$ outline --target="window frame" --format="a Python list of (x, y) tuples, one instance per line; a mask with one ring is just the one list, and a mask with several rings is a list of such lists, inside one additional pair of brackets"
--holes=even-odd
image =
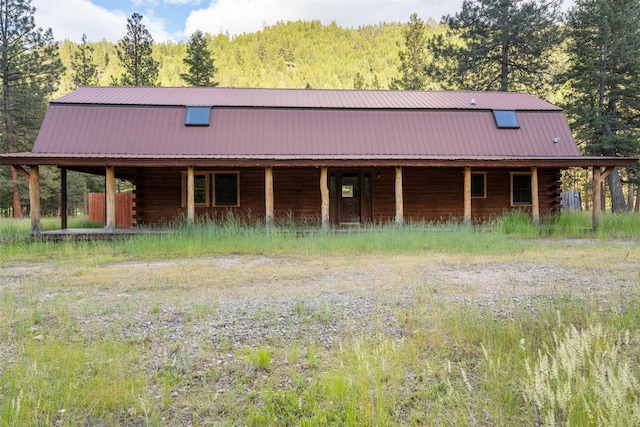
[[(485, 171), (479, 172), (475, 171), (471, 171), (471, 198), (487, 198), (487, 172)], [(481, 195), (474, 195), (473, 190), (473, 177), (475, 176), (482, 176), (483, 178), (483, 194)]]
[[(195, 196), (194, 199), (194, 206), (199, 207), (209, 207), (211, 198), (210, 195), (210, 181), (209, 172), (205, 171), (194, 171), (194, 197), (196, 191), (201, 190), (205, 190), (205, 202), (195, 202)], [(188, 191), (187, 187), (188, 183), (188, 175), (187, 171), (182, 171), (182, 207), (187, 207), (187, 195)], [(196, 176), (203, 176), (206, 178), (204, 180), (205, 184), (204, 189), (201, 188), (199, 189), (195, 186)]]
[[(185, 112), (184, 125), (188, 127), (206, 127), (210, 126), (212, 110), (212, 106), (185, 106)], [(204, 114), (203, 110), (207, 110), (208, 114), (206, 116), (206, 123), (203, 119), (200, 114)]]
[[(493, 115), (497, 128), (502, 129), (519, 129), (520, 127), (519, 121), (517, 115), (517, 110), (492, 110)], [(509, 113), (509, 116), (505, 115)]]
[[(211, 193), (213, 207), (240, 207), (240, 171), (211, 171), (212, 181), (212, 195)], [(218, 204), (217, 200), (216, 187), (216, 175), (235, 175), (236, 179), (236, 204)]]
[[(531, 182), (531, 172), (526, 172), (510, 172), (510, 206), (532, 206), (533, 200), (532, 194), (533, 190)], [(514, 186), (514, 176), (529, 176), (529, 201), (527, 202), (518, 201), (516, 202), (514, 197), (516, 188)]]

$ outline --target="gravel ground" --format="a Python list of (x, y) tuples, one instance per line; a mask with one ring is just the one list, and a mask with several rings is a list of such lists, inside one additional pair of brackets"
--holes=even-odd
[[(45, 263), (6, 267), (0, 270), (0, 292), (28, 293), (41, 304), (66, 303), (82, 334), (90, 340), (114, 333), (118, 338), (151, 343), (158, 353), (149, 361), (151, 369), (174, 348), (188, 349), (188, 353), (196, 354), (204, 348), (212, 348), (219, 353), (218, 363), (223, 363), (236, 348), (277, 345), (298, 339), (328, 348), (344, 337), (355, 334), (371, 334), (381, 330), (393, 335), (402, 334), (398, 315), (419, 296), (423, 299), (436, 298), (462, 304), (484, 305), (500, 315), (508, 315), (516, 307), (534, 306), (550, 296), (564, 294), (576, 296), (598, 295), (604, 300), (615, 294), (630, 292), (639, 284), (638, 243), (620, 242), (618, 248), (628, 248), (626, 257), (590, 262), (583, 253), (570, 249), (588, 245), (587, 255), (593, 256), (597, 242), (571, 240), (554, 244), (566, 247), (569, 252), (563, 256), (538, 254), (522, 259), (516, 254), (502, 258), (443, 255), (355, 255), (318, 258), (309, 256), (262, 256), (238, 255), (162, 261), (117, 263), (94, 267), (63, 267)], [(12, 352), (4, 345), (4, 355)]]

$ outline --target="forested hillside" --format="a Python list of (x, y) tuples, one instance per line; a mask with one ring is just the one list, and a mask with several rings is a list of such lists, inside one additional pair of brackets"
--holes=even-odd
[[(348, 89), (360, 84), (367, 88), (388, 89), (392, 80), (398, 76), (399, 51), (403, 43), (401, 23), (385, 23), (352, 29), (341, 28), (335, 24), (323, 25), (318, 21), (305, 22), (299, 21), (278, 24), (266, 27), (262, 31), (233, 37), (222, 34), (214, 36), (206, 35), (218, 71), (215, 77), (221, 87), (252, 87), (325, 88)], [(159, 62), (159, 86), (184, 86), (185, 82), (179, 76), (187, 71), (183, 60), (186, 54), (186, 42), (160, 42), (153, 45), (153, 58)], [(116, 45), (106, 40), (88, 43), (93, 49), (93, 59), (97, 66), (99, 85), (110, 85), (123, 74), (123, 69), (116, 56)], [(80, 41), (65, 40), (60, 46), (61, 59), (66, 68), (55, 96), (61, 95), (74, 89), (72, 81), (72, 57)], [(428, 29), (434, 30), (439, 26), (432, 20)]]

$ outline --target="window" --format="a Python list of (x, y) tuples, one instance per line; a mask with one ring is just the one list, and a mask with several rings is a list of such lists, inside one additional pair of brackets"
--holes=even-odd
[[(209, 174), (207, 173), (196, 172), (194, 175), (194, 202), (196, 206), (209, 206)], [(182, 185), (183, 189), (182, 194), (182, 201), (183, 207), (187, 205), (188, 178), (186, 172), (183, 172), (182, 177)]]
[[(196, 206), (223, 206), (235, 207), (240, 205), (239, 196), (239, 172), (215, 172), (208, 171), (204, 172), (194, 172), (194, 198)], [(187, 206), (187, 194), (188, 190), (187, 185), (187, 171), (182, 172), (182, 207)]]
[(526, 172), (511, 172), (511, 206), (524, 205), (532, 205), (531, 174)]
[(186, 106), (185, 123), (186, 126), (209, 126), (210, 122), (211, 111), (211, 107), (207, 106)]
[(238, 173), (213, 173), (214, 187), (214, 206), (239, 206), (239, 186)]
[(476, 172), (471, 174), (471, 198), (487, 198), (486, 185), (486, 180), (487, 172)]
[(498, 128), (510, 128), (515, 129), (520, 128), (520, 126), (516, 115), (516, 111), (512, 110), (493, 110), (494, 119)]

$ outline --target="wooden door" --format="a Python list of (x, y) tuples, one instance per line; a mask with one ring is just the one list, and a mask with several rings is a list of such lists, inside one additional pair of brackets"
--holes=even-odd
[(361, 220), (361, 176), (360, 171), (342, 171), (338, 177), (338, 186), (337, 191), (339, 224), (358, 224)]

